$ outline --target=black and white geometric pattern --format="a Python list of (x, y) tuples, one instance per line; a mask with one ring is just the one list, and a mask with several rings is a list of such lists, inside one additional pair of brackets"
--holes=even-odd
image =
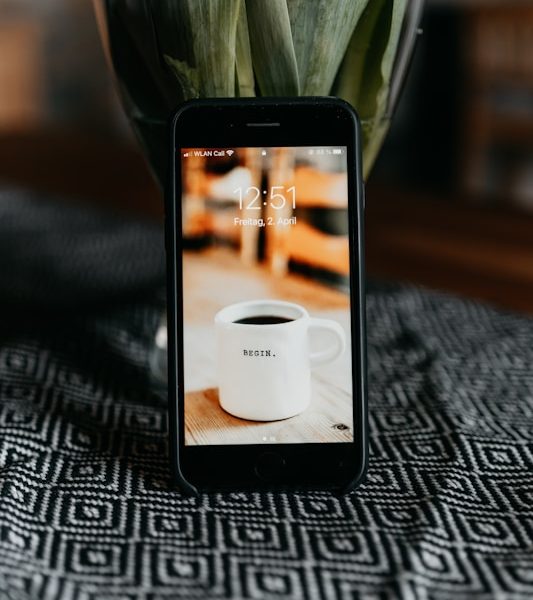
[(533, 321), (468, 302), (407, 287), (381, 286), (368, 290), (369, 416), (371, 455), (367, 481), (358, 491), (342, 498), (323, 493), (287, 494), (218, 494), (187, 498), (169, 486), (166, 403), (149, 381), (148, 358), (162, 303), (147, 299), (73, 310), (3, 305), (0, 323), (0, 598), (12, 600), (149, 600), (187, 598), (375, 600), (400, 598), (437, 600), (484, 599), (531, 599), (533, 593)]

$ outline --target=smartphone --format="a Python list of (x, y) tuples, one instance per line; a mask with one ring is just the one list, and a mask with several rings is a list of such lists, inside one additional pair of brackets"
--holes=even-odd
[(168, 277), (168, 356), (169, 426), (172, 469), (179, 487), (188, 494), (220, 490), (330, 490), (341, 493), (354, 489), (364, 478), (367, 462), (367, 425), (363, 235), (363, 191), (359, 118), (349, 104), (336, 98), (308, 98), (218, 99), (189, 101), (178, 108), (171, 122), (172, 155), (166, 205), (166, 234)]

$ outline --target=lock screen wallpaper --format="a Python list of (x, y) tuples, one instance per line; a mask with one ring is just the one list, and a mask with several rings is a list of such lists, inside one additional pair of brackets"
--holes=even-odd
[(320, 443), (353, 442), (353, 427), (349, 274), (348, 197), (346, 146), (307, 146), (303, 147), (181, 148), (176, 151), (182, 174), (183, 296), (184, 340), (185, 444), (193, 445)]

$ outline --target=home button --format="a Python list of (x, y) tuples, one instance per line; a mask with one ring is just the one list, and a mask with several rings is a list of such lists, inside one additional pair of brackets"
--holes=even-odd
[(273, 452), (265, 452), (258, 457), (255, 466), (255, 471), (258, 477), (266, 481), (272, 481), (277, 479), (282, 472), (285, 466), (285, 461), (283, 457), (277, 453)]

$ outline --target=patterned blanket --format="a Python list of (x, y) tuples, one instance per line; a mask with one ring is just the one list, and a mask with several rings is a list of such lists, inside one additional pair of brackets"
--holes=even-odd
[[(0, 235), (0, 444), (0, 599), (151, 600), (168, 598), (303, 599), (530, 599), (533, 595), (533, 321), (449, 296), (393, 285), (371, 286), (368, 293), (370, 462), (367, 482), (356, 492), (341, 498), (324, 493), (288, 494), (217, 494), (188, 499), (169, 487), (166, 402), (150, 381), (148, 359), (162, 305), (153, 290), (164, 281), (160, 229), (11, 194), (0, 199), (0, 227), (13, 235)], [(135, 270), (134, 258), (140, 255), (146, 268)], [(93, 261), (88, 267), (87, 248), (91, 248)], [(33, 274), (34, 284), (28, 286), (28, 273)], [(54, 266), (61, 255), (60, 273)]]

